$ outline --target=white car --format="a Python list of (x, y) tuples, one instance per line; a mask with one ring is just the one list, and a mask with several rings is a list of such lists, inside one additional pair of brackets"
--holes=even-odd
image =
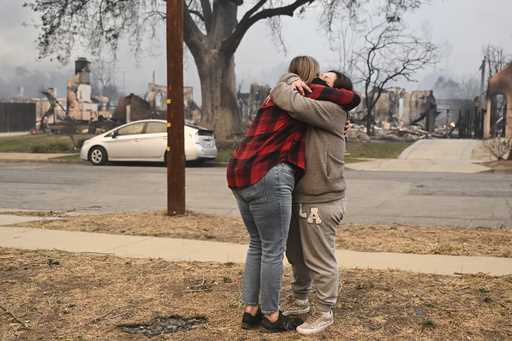
[[(94, 165), (102, 165), (109, 161), (135, 161), (166, 162), (167, 134), (166, 121), (152, 119), (131, 122), (89, 139), (84, 142), (80, 154), (82, 160), (90, 161)], [(187, 121), (184, 129), (185, 135), (185, 153), (186, 161), (193, 161), (212, 160), (217, 157), (217, 149), (215, 139), (212, 131), (207, 129), (196, 126)]]

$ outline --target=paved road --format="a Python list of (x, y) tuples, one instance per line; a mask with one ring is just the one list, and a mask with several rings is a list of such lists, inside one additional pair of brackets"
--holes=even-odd
[[(481, 226), (497, 227), (502, 226), (512, 227), (512, 175), (495, 173), (469, 174), (347, 171), (349, 208), (347, 222), (364, 223), (401, 223), (425, 225), (442, 225), (476, 227)], [(82, 164), (20, 163), (0, 163), (0, 209), (67, 210), (73, 209), (84, 212), (144, 211), (164, 208), (166, 199), (165, 182), (165, 168), (158, 166), (145, 167), (139, 166), (117, 166), (95, 167)], [(230, 191), (225, 187), (225, 168), (196, 167), (187, 169), (187, 209), (208, 213), (232, 215), (239, 215)]]

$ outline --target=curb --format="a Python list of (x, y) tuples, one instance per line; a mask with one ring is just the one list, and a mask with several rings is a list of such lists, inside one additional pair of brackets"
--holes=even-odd
[[(1, 159), (0, 157), (0, 162), (23, 163), (57, 163), (80, 164), (89, 164), (89, 161), (79, 160), (68, 160), (59, 158), (41, 159)], [(199, 167), (220, 167), (224, 168), (228, 166), (228, 162), (217, 162), (213, 161), (213, 162), (198, 163), (198, 164), (191, 163), (185, 166), (190, 168)]]
[(35, 159), (0, 159), (0, 162), (11, 163), (60, 163), (79, 164), (84, 163), (87, 161), (77, 160), (72, 160), (52, 159), (45, 160)]

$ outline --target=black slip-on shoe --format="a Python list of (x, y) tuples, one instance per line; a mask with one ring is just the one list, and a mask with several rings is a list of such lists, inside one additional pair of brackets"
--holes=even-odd
[(295, 331), (297, 327), (303, 323), (303, 320), (294, 317), (284, 316), (280, 311), (279, 315), (278, 320), (274, 322), (269, 321), (267, 318), (263, 318), (261, 324), (267, 331), (275, 333), (280, 332)]
[(262, 314), (260, 309), (259, 308), (257, 312), (254, 316), (246, 312), (244, 312), (242, 319), (242, 328), (245, 329), (252, 329), (258, 327), (261, 323), (263, 319), (263, 314)]

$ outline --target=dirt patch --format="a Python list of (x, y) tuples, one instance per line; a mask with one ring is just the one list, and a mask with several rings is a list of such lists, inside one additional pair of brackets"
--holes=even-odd
[(173, 315), (168, 317), (158, 316), (147, 323), (131, 324), (119, 325), (118, 328), (122, 331), (131, 334), (141, 334), (150, 337), (173, 333), (180, 331), (188, 331), (206, 324), (208, 320), (205, 316), (200, 316), (188, 318), (177, 315)]
[[(508, 228), (497, 229), (485, 228), (474, 228), (422, 227), (406, 225), (375, 225), (341, 224), (337, 232), (337, 247), (345, 249), (360, 251), (452, 255), (481, 256), (512, 257), (512, 229)], [(62, 220), (49, 220), (19, 224), (18, 226), (48, 229), (94, 232), (206, 240), (212, 240), (236, 243), (248, 243), (248, 236), (245, 228), (240, 218), (207, 215), (191, 213), (181, 217), (169, 217), (160, 211), (150, 213), (142, 213), (91, 215), (68, 217), (61, 215)]]
[[(18, 340), (148, 340), (145, 335), (124, 333), (119, 326), (144, 325), (163, 316), (207, 317), (208, 324), (159, 336), (157, 340), (296, 340), (301, 338), (297, 334), (271, 335), (259, 330), (246, 332), (240, 328), (240, 290), (241, 266), (233, 264), (195, 263), (172, 263), (157, 259), (138, 260), (88, 254), (82, 255), (53, 251), (27, 251), (0, 249), (0, 304), (8, 313), (0, 309), (0, 339), (5, 341)], [(320, 339), (333, 340), (375, 339), (383, 340), (410, 339), (437, 340), (506, 340), (512, 338), (512, 276), (494, 277), (485, 275), (449, 276), (427, 275), (393, 271), (351, 270), (342, 272), (342, 286), (339, 302), (335, 309), (336, 322)], [(287, 270), (283, 287), (289, 287), (290, 275)], [(209, 283), (198, 287), (197, 283)], [(49, 266), (49, 258), (54, 265)]]

